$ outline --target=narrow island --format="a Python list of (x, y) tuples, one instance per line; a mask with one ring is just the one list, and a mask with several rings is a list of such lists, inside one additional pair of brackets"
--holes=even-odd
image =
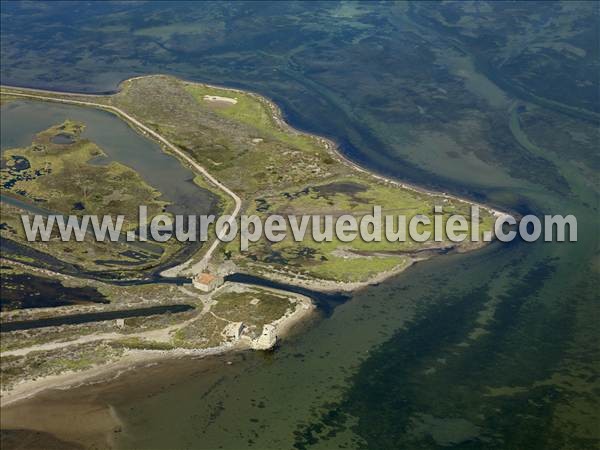
[[(2, 113), (27, 102), (108, 111), (116, 120), (123, 121), (193, 175), (186, 182), (190, 192), (180, 199), (166, 192), (168, 185), (159, 186), (159, 180), (120, 161), (117, 153), (107, 159), (108, 149), (85, 133), (90, 124), (70, 118), (38, 131), (28, 145), (3, 149), (1, 162), (2, 219), (0, 227), (3, 249), (1, 272), (4, 286), (1, 317), (2, 404), (12, 403), (47, 388), (67, 385), (162, 358), (192, 355), (200, 356), (241, 349), (270, 349), (296, 324), (315, 315), (315, 294), (350, 292), (398, 273), (417, 262), (452, 251), (469, 251), (484, 245), (485, 241), (454, 243), (445, 238), (442, 242), (340, 242), (294, 241), (289, 237), (277, 243), (261, 239), (242, 253), (237, 240), (225, 244), (213, 238), (204, 244), (187, 245), (176, 241), (99, 243), (87, 236), (80, 242), (27, 242), (21, 223), (20, 214), (122, 214), (135, 218), (137, 204), (149, 205), (149, 215), (175, 212), (258, 215), (349, 214), (359, 217), (371, 213), (373, 205), (380, 205), (385, 212), (408, 215), (431, 214), (435, 205), (444, 205), (444, 219), (455, 213), (469, 217), (471, 202), (446, 194), (430, 192), (369, 173), (343, 157), (330, 140), (298, 131), (286, 124), (277, 105), (256, 93), (184, 81), (170, 76), (156, 75), (126, 79), (113, 95), (85, 95), (2, 87)], [(481, 205), (480, 232), (492, 231), (495, 210)], [(229, 274), (241, 274), (267, 281), (261, 286), (226, 280)]]

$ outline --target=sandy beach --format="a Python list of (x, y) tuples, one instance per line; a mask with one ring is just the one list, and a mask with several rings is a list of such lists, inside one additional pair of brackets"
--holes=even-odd
[[(236, 341), (208, 349), (189, 349), (179, 348), (171, 350), (150, 350), (130, 349), (121, 357), (117, 360), (82, 371), (71, 371), (30, 380), (25, 380), (16, 384), (12, 389), (1, 392), (0, 401), (0, 406), (4, 407), (31, 397), (43, 391), (50, 389), (68, 389), (75, 386), (113, 379), (128, 371), (161, 361), (169, 359), (188, 358), (203, 358), (207, 356), (218, 355), (228, 352), (242, 351), (251, 349), (252, 341), (245, 336)], [(315, 306), (309, 298), (298, 294), (293, 294), (296, 299), (296, 308), (292, 311), (271, 323), (275, 328), (278, 340), (285, 338), (293, 327), (310, 317), (315, 312)], [(121, 338), (121, 335), (115, 333), (110, 335), (106, 334), (84, 336), (86, 342), (111, 338)], [(5, 352), (1, 356), (12, 354), (21, 355), (38, 348), (26, 348)], [(47, 344), (45, 345), (70, 345), (74, 342), (67, 342), (60, 344)], [(275, 292), (281, 292), (275, 289), (262, 288)], [(163, 330), (155, 330), (150, 333), (160, 332)]]

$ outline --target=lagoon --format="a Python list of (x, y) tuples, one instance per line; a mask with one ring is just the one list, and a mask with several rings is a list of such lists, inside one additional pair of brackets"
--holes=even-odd
[[(152, 37), (143, 49), (125, 33), (105, 36), (105, 47), (95, 55), (96, 41), (76, 31), (54, 45), (52, 58), (63, 55), (68, 69), (41, 77), (29, 67), (39, 67), (29, 47), (30, 33), (20, 35), (27, 64), (3, 67), (4, 81), (28, 86), (102, 92), (117, 89), (120, 79), (143, 73), (166, 72), (197, 81), (223, 84), (257, 90), (280, 103), (293, 126), (336, 139), (347, 156), (365, 167), (405, 181), (491, 202), (502, 210), (577, 215), (579, 243), (496, 243), (475, 253), (446, 255), (415, 266), (386, 282), (355, 292), (352, 299), (300, 327), (274, 354), (244, 353), (211, 358), (170, 361), (129, 372), (116, 379), (63, 391), (50, 391), (20, 405), (3, 409), (3, 426), (53, 432), (67, 440), (82, 440), (86, 437), (70, 426), (76, 420), (92, 425), (99, 409), (120, 422), (122, 433), (108, 433), (119, 448), (279, 449), (284, 448), (437, 448), (450, 445), (466, 448), (547, 448), (550, 435), (567, 442), (572, 436), (560, 432), (588, 415), (592, 403), (585, 378), (597, 372), (597, 352), (590, 343), (598, 342), (597, 274), (594, 270), (598, 247), (598, 187), (596, 173), (576, 142), (553, 151), (548, 138), (534, 152), (520, 141), (503, 101), (513, 102), (523, 86), (511, 86), (502, 73), (481, 74), (482, 61), (447, 56), (456, 53), (443, 29), (420, 17), (414, 5), (410, 14), (395, 12), (386, 17), (370, 12), (336, 10), (336, 21), (304, 10), (307, 17), (262, 14), (263, 3), (250, 15), (251, 4), (242, 4), (243, 18), (229, 7), (227, 15), (206, 15), (209, 37), (194, 34)], [(466, 119), (455, 128), (472, 127), (476, 149), (470, 150), (441, 125), (460, 112)], [(416, 72), (437, 94), (415, 94), (410, 81)], [(73, 41), (97, 57), (70, 64)], [(205, 17), (199, 12), (170, 9), (171, 17), (187, 22)], [(127, 27), (146, 26), (136, 12), (125, 11)], [(214, 43), (214, 16), (223, 21), (225, 37)], [(433, 126), (407, 110), (414, 98)], [(54, 35), (55, 17), (36, 19), (48, 28), (39, 35)], [(463, 90), (450, 74), (459, 71), (467, 82)], [(109, 50), (120, 56), (118, 68), (104, 56)], [(282, 20), (291, 26), (264, 26)], [(406, 132), (418, 128), (418, 140)], [(30, 23), (31, 14), (16, 17)], [(500, 87), (491, 78), (504, 80)], [(152, 8), (171, 8), (155, 3)]]
[(1, 107), (2, 122), (1, 127), (1, 149), (26, 146), (30, 145), (34, 135), (68, 119), (83, 122), (86, 128), (80, 137), (94, 141), (108, 156), (104, 158), (97, 159), (92, 163), (103, 164), (115, 160), (137, 171), (144, 180), (163, 194), (163, 198), (173, 203), (166, 210), (175, 214), (210, 214), (216, 208), (216, 197), (208, 191), (196, 185), (193, 181), (194, 175), (192, 171), (184, 166), (173, 156), (166, 154), (157, 143), (141, 135), (126, 124), (123, 120), (108, 112), (79, 106), (57, 104), (35, 101), (17, 100)]

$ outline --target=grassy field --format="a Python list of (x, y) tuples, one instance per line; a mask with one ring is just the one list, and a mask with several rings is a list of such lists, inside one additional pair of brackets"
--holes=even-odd
[[(469, 218), (469, 203), (400, 187), (376, 178), (345, 163), (332, 151), (330, 143), (321, 138), (294, 130), (284, 123), (277, 107), (264, 98), (252, 93), (185, 82), (169, 76), (150, 76), (124, 82), (120, 92), (112, 96), (98, 98), (95, 102), (113, 105), (136, 117), (174, 143), (240, 196), (244, 203), (242, 214), (256, 214), (263, 217), (269, 214), (315, 214), (352, 215), (359, 220), (377, 205), (381, 206), (383, 215), (431, 216), (435, 205), (444, 207), (443, 222), (452, 214), (462, 214)], [(342, 282), (367, 281), (383, 271), (397, 270), (409, 264), (415, 251), (454, 247), (444, 234), (442, 242), (415, 243), (408, 239), (404, 242), (365, 242), (358, 239), (348, 244), (335, 239), (331, 242), (316, 242), (308, 238), (299, 244), (288, 238), (276, 244), (264, 239), (252, 245), (248, 252), (240, 252), (238, 240), (222, 246), (214, 261), (231, 260), (247, 271), (263, 271), (271, 268), (282, 269), (314, 278)], [(63, 210), (84, 205), (86, 212), (100, 209), (127, 212), (142, 199), (153, 204), (155, 213), (165, 206), (158, 201), (158, 193), (132, 175), (123, 190), (132, 194), (116, 203), (111, 195), (92, 197), (89, 187), (73, 196), (58, 197), (47, 194), (41, 200)], [(111, 189), (116, 190), (124, 168), (114, 163), (102, 169), (92, 166), (90, 174), (83, 172), (93, 180), (101, 175), (112, 181)], [(55, 153), (67, 147), (77, 147), (74, 160), (84, 165), (99, 149), (86, 141), (55, 149)], [(219, 197), (221, 211), (228, 212), (233, 208), (232, 199), (197, 175), (195, 183), (214, 192)], [(26, 194), (33, 196), (42, 192), (41, 185), (51, 195), (53, 184), (46, 181), (46, 185), (35, 179)], [(45, 145), (62, 129), (55, 127), (37, 136), (36, 141)], [(487, 211), (481, 211), (481, 232), (491, 229), (492, 217)], [(55, 161), (56, 167), (70, 177), (72, 186), (78, 185), (70, 172)], [(176, 249), (168, 248), (164, 260)], [(67, 123), (61, 126), (74, 128), (77, 124)], [(67, 130), (76, 137), (81, 131)], [(79, 255), (79, 261), (85, 260), (87, 255)], [(29, 156), (15, 153), (7, 156)], [(423, 231), (433, 226), (422, 226)], [(467, 247), (468, 243), (455, 245)]]
[(89, 164), (91, 159), (107, 155), (92, 142), (81, 137), (85, 124), (67, 121), (35, 135), (32, 145), (26, 148), (7, 149), (3, 154), (3, 168), (1, 172), (2, 193), (10, 192), (40, 205), (47, 209), (65, 214), (108, 214), (114, 216), (121, 214), (126, 216), (125, 228), (134, 228), (131, 217), (137, 217), (138, 205), (147, 205), (151, 216), (162, 212), (166, 204), (159, 200), (160, 193), (145, 182), (136, 172), (124, 165), (114, 161), (106, 165)]
[(224, 334), (225, 329), (229, 323), (243, 322), (244, 326), (244, 335), (256, 339), (261, 333), (264, 325), (274, 322), (296, 307), (296, 301), (293, 296), (275, 293), (261, 288), (233, 287), (231, 285), (224, 290), (220, 291), (210, 299), (213, 303), (209, 312), (177, 331), (173, 338), (173, 342), (177, 347), (192, 348), (205, 348), (218, 346), (230, 340)]
[[(0, 231), (3, 236), (64, 261), (92, 271), (113, 270), (120, 268), (126, 270), (145, 269), (168, 259), (182, 246), (174, 240), (160, 244), (127, 243), (123, 238), (120, 242), (98, 242), (88, 233), (82, 242), (64, 242), (58, 239), (58, 231), (54, 232), (50, 241), (28, 242), (22, 224), (21, 216), (28, 213), (33, 220), (28, 204), (49, 214), (79, 215), (110, 215), (114, 222), (117, 215), (125, 215), (122, 232), (137, 228), (138, 205), (147, 205), (149, 218), (163, 212), (168, 204), (159, 198), (161, 193), (148, 184), (132, 169), (116, 161), (103, 165), (93, 164), (94, 158), (105, 156), (101, 148), (81, 136), (86, 124), (67, 120), (36, 135), (29, 147), (8, 149), (3, 152), (0, 182), (2, 195), (11, 197), (22, 203), (23, 208), (3, 201), (2, 227)], [(27, 263), (28, 257), (22, 253), (10, 254), (13, 258)]]
[(260, 289), (253, 288), (240, 292), (227, 292), (221, 293), (215, 297), (217, 303), (212, 307), (211, 311), (219, 317), (234, 322), (243, 322), (252, 329), (260, 334), (263, 325), (273, 322), (283, 316), (294, 304), (293, 297), (281, 294), (277, 294)]
[[(469, 203), (419, 192), (379, 180), (344, 163), (334, 154), (323, 139), (294, 130), (283, 122), (276, 107), (265, 99), (255, 94), (184, 82), (168, 76), (152, 76), (125, 82), (120, 93), (111, 98), (111, 103), (133, 114), (175, 143), (243, 198), (245, 207), (243, 213), (264, 216), (271, 214), (351, 214), (358, 219), (371, 212), (374, 205), (381, 205), (384, 215), (404, 214), (409, 218), (421, 214), (433, 215), (434, 205), (444, 206), (443, 223), (452, 214), (462, 214), (469, 218)], [(343, 282), (368, 280), (380, 272), (400, 268), (408, 264), (411, 252), (425, 248), (446, 248), (452, 244), (444, 234), (443, 242), (423, 244), (412, 242), (365, 242), (357, 240), (349, 244), (335, 240), (331, 242), (315, 242), (309, 239), (297, 244), (289, 238), (277, 244), (262, 240), (251, 246), (248, 252), (239, 252), (239, 240), (222, 246), (221, 258), (231, 260), (248, 271), (280, 267), (316, 278)], [(481, 211), (481, 232), (491, 229), (492, 217), (487, 211)]]

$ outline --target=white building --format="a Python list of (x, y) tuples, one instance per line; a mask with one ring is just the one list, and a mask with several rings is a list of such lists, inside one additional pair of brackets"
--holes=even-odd
[(262, 335), (252, 341), (252, 348), (256, 350), (266, 350), (270, 349), (274, 347), (277, 341), (276, 328), (270, 324), (266, 324), (263, 328)]
[(244, 322), (236, 322), (228, 324), (225, 328), (224, 333), (225, 337), (230, 338), (236, 341), (240, 339), (242, 335), (243, 331), (245, 327), (243, 323)]

